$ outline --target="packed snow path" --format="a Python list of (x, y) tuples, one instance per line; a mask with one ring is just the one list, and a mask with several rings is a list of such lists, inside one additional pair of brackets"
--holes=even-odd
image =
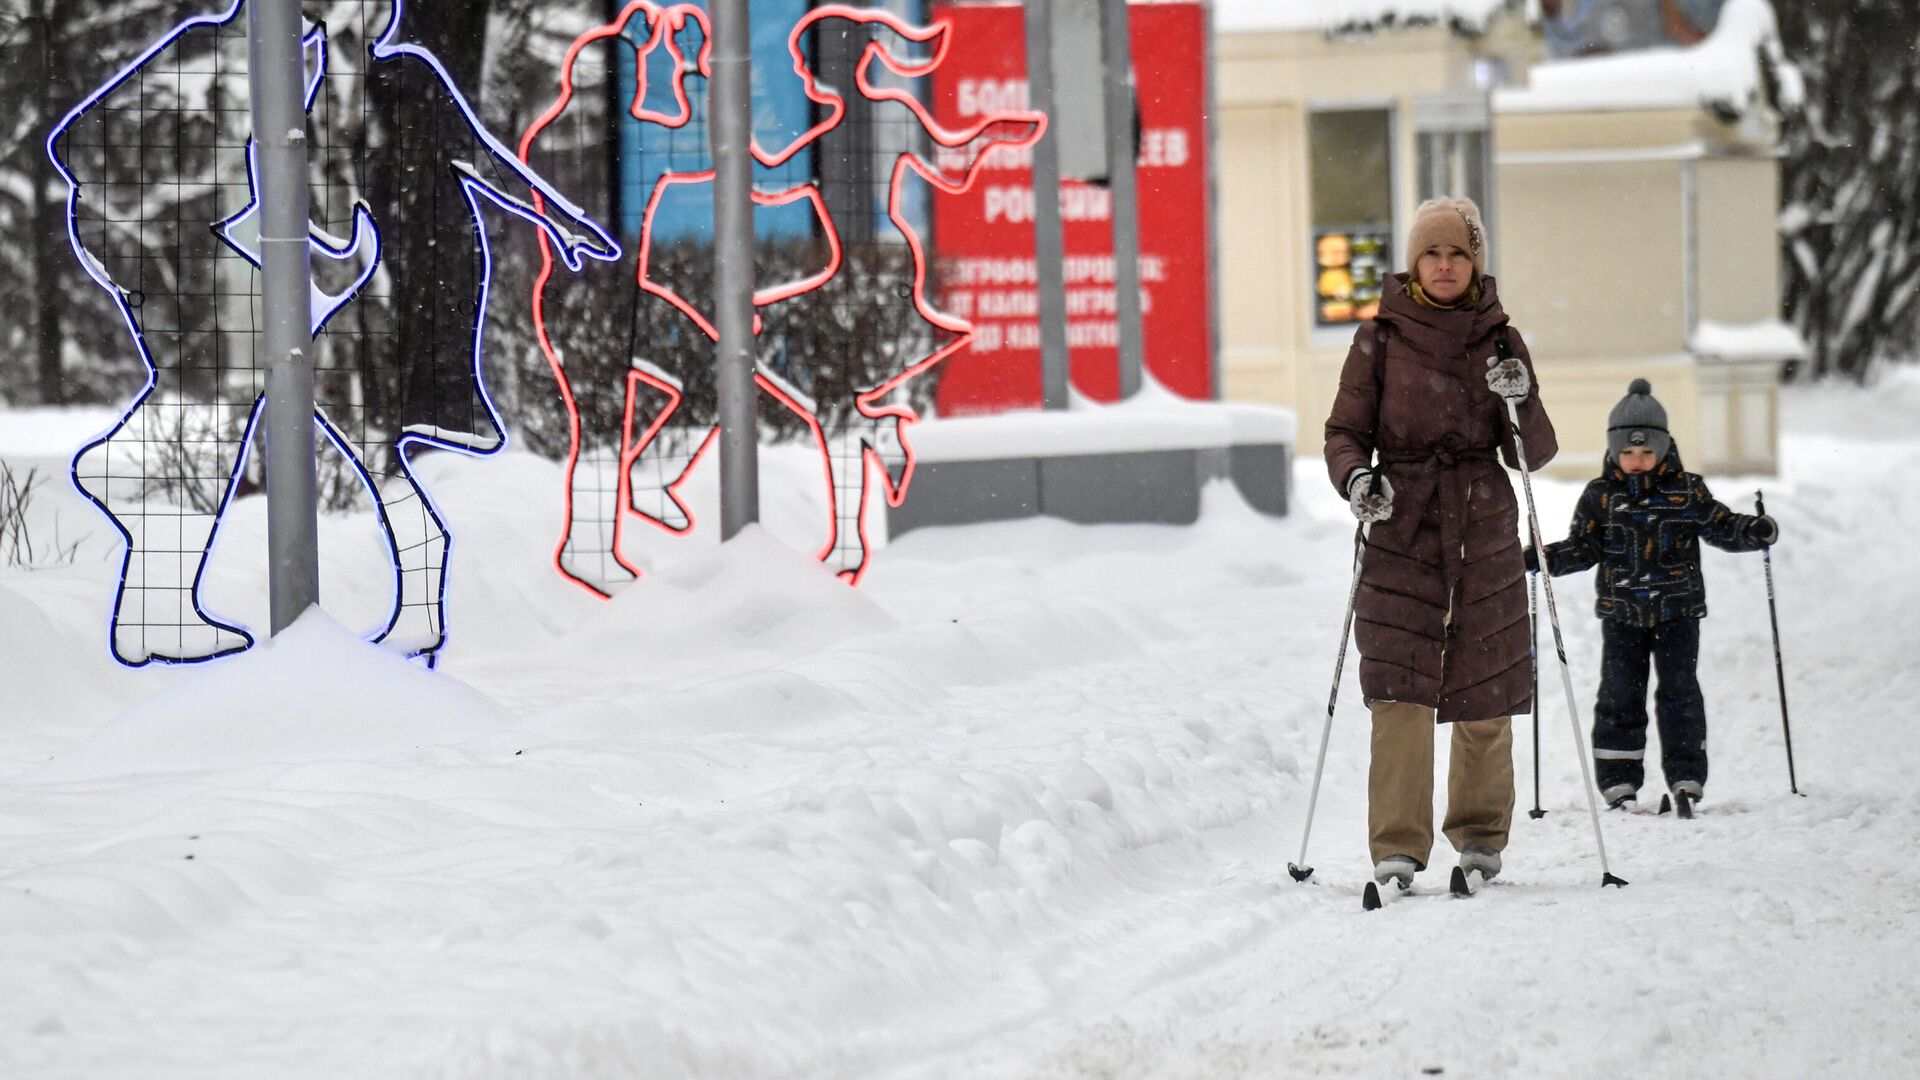
[[(1531, 821), (1531, 722), (1519, 720), (1520, 804), (1505, 874), (1469, 901), (1446, 897), (1444, 840), (1412, 899), (1363, 914), (1365, 717), (1349, 665), (1310, 854), (1314, 883), (1291, 881), (1350, 565), (1351, 521), (1308, 461), (1294, 519), (1265, 522), (1221, 494), (1196, 528), (1088, 528), (1033, 522), (908, 535), (883, 554), (862, 590), (846, 590), (793, 552), (813, 507), (771, 505), (768, 531), (724, 548), (647, 548), (657, 574), (609, 605), (567, 592), (544, 564), (555, 470), (532, 458), (437, 463), (458, 539), (449, 680), (373, 652), (328, 619), (309, 619), (273, 648), (206, 670), (120, 672), (100, 647), (110, 567), (97, 543), (71, 568), (0, 571), (0, 1075), (31, 1077), (1265, 1077), (1292, 1075), (1521, 1077), (1900, 1076), (1917, 1056), (1916, 893), (1906, 871), (1920, 828), (1911, 659), (1920, 643), (1920, 508), (1898, 496), (1920, 464), (1920, 380), (1905, 375), (1876, 390), (1790, 393), (1785, 478), (1764, 484), (1785, 536), (1775, 556), (1801, 790), (1788, 794), (1760, 557), (1710, 554), (1702, 663), (1713, 773), (1697, 819), (1607, 814), (1608, 854), (1629, 888), (1603, 891), (1556, 672), (1542, 671), (1545, 819)], [(353, 571), (378, 557), (361, 522), (329, 520), (328, 612), (357, 631), (382, 612)], [(242, 506), (208, 590), (257, 623), (259, 512)], [(1591, 716), (1599, 640), (1587, 574), (1558, 581), (1582, 718)], [(1541, 484), (1545, 531), (1562, 534), (1578, 484)], [(1710, 477), (1721, 499), (1748, 508), (1756, 482)], [(71, 537), (86, 511), (43, 503)]]

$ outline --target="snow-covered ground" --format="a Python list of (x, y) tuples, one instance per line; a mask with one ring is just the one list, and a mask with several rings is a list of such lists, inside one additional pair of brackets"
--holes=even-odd
[[(1800, 787), (1789, 795), (1760, 557), (1711, 554), (1702, 672), (1710, 707), (1712, 778), (1700, 818), (1606, 815), (1607, 852), (1630, 888), (1603, 891), (1558, 673), (1543, 672), (1543, 820), (1531, 820), (1531, 725), (1520, 721), (1521, 809), (1505, 875), (1471, 902), (1425, 896), (1363, 914), (1365, 719), (1349, 667), (1312, 842), (1313, 884), (1291, 882), (1349, 570), (1351, 520), (1308, 460), (1294, 518), (1269, 522), (1216, 490), (1198, 526), (1081, 528), (1047, 520), (908, 534), (883, 553), (860, 591), (844, 588), (803, 557), (815, 511), (801, 497), (769, 498), (768, 527), (729, 545), (647, 538), (648, 581), (604, 605), (563, 584), (547, 566), (561, 483), (553, 466), (525, 455), (434, 462), (434, 489), (456, 531), (452, 642), (441, 674), (419, 672), (352, 637), (380, 617), (379, 553), (361, 520), (326, 521), (328, 618), (307, 619), (272, 647), (208, 669), (121, 671), (103, 648), (113, 558), (104, 526), (60, 483), (36, 502), (36, 520), (82, 542), (72, 566), (0, 571), (0, 1077), (1171, 1077), (1378, 1076), (1667, 1078), (1913, 1075), (1920, 919), (1909, 865), (1920, 831), (1912, 658), (1920, 647), (1920, 505), (1903, 496), (1920, 466), (1920, 377), (1907, 372), (1869, 392), (1837, 388), (1786, 394), (1785, 477), (1763, 484), (1785, 536), (1775, 556)], [(258, 507), (242, 504), (208, 583), (228, 611), (262, 622)], [(1588, 576), (1559, 582), (1581, 713), (1590, 711), (1599, 650)], [(0, 453), (22, 468), (45, 447), (0, 413)], [(1578, 485), (1541, 483), (1547, 531), (1561, 534)], [(804, 490), (808, 461), (773, 454), (764, 485)], [(1713, 478), (1722, 499), (1748, 507), (1756, 482)]]

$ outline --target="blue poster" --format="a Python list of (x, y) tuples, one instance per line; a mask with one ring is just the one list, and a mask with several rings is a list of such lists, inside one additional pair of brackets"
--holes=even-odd
[[(707, 124), (707, 80), (696, 76), (684, 80), (692, 121), (674, 129), (625, 115), (620, 126), (620, 232), (627, 241), (638, 236), (658, 179), (667, 172), (694, 173), (711, 169)], [(794, 71), (786, 37), (811, 5), (808, 0), (752, 0), (751, 75), (755, 140), (762, 146), (784, 145), (810, 126), (813, 106)], [(656, 237), (664, 240), (705, 238), (712, 233), (712, 198), (709, 184), (674, 185), (661, 195), (653, 224)], [(673, 66), (680, 62), (691, 64), (704, 45), (701, 26), (690, 18), (679, 32), (675, 48), (657, 47), (645, 53), (648, 92), (643, 105), (648, 111), (675, 112)], [(805, 205), (756, 209), (756, 233), (762, 240), (811, 235), (815, 217)], [(754, 182), (761, 189), (790, 188), (813, 177), (813, 154), (803, 152), (776, 169), (756, 166)], [(636, 17), (622, 33), (636, 52), (646, 48), (652, 27)], [(618, 101), (630, 103), (636, 91), (636, 67), (623, 64), (619, 70)], [(691, 0), (704, 9), (706, 0)]]
[[(703, 239), (711, 235), (712, 202), (709, 184), (674, 184), (656, 193), (659, 179), (667, 173), (699, 173), (711, 168), (706, 121), (707, 81), (696, 75), (683, 80), (691, 119), (682, 126), (667, 126), (625, 114), (619, 128), (620, 232), (630, 242), (639, 235), (650, 203), (658, 196), (653, 228), (658, 240)], [(816, 122), (818, 106), (807, 96), (788, 46), (788, 35), (817, 0), (751, 0), (751, 68), (754, 138), (762, 148), (784, 148)], [(647, 90), (641, 111), (676, 115), (681, 107), (675, 96), (674, 65), (691, 65), (704, 45), (700, 23), (689, 18), (671, 43), (649, 41), (654, 28), (637, 18), (621, 34), (645, 63)], [(755, 207), (756, 235), (763, 240), (807, 237), (818, 231), (818, 218), (807, 203)], [(820, 177), (815, 145), (773, 168), (755, 164), (754, 185), (761, 191), (785, 191)], [(927, 0), (891, 0), (861, 6), (884, 8), (913, 22), (925, 21)], [(624, 108), (635, 97), (637, 65), (629, 62), (619, 65), (617, 98)], [(877, 133), (873, 168), (884, 178), (901, 147), (884, 146), (884, 133)], [(876, 228), (862, 231), (887, 231), (885, 191), (877, 190), (870, 197)], [(812, 40), (802, 41), (804, 62), (816, 70)], [(918, 220), (924, 217), (923, 192), (908, 211)], [(704, 9), (707, 0), (685, 0)]]

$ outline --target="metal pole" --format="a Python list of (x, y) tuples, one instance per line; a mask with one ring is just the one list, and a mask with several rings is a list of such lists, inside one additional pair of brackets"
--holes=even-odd
[[(1783, 661), (1781, 651), (1774, 583), (1771, 561), (1771, 544), (1762, 547), (1763, 560), (1776, 667), (1776, 672), (1791, 792), (1799, 796), (1794, 763)], [(1765, 517), (1764, 499), (1762, 491), (1756, 491), (1756, 514)]]
[[(1529, 817), (1536, 820), (1548, 814), (1541, 804), (1540, 791), (1540, 704), (1539, 691), (1538, 574), (1530, 574), (1528, 615), (1530, 634), (1530, 653), (1532, 716), (1532, 741), (1534, 805), (1529, 812)], [(1538, 558), (1544, 559), (1543, 553)]]
[[(1306, 882), (1314, 870), (1305, 861), (1320, 788), (1349, 640), (1352, 636), (1355, 607), (1364, 565), (1364, 555), (1372, 523), (1359, 525), (1355, 540), (1355, 553), (1347, 606), (1313, 779), (1298, 860), (1288, 864), (1289, 873), (1296, 882)], [(1370, 491), (1377, 494), (1379, 490), (1379, 480), (1377, 472), (1370, 483)]]
[[(1557, 605), (1550, 575), (1543, 573), (1541, 577), (1545, 592), (1548, 613), (1568, 706), (1570, 727), (1582, 773), (1590, 817), (1603, 874), (1601, 885), (1625, 886), (1628, 882), (1613, 875), (1607, 858), (1595, 795), (1595, 787), (1586, 744), (1580, 726), (1577, 706), (1565, 646), (1557, 613)], [(1536, 552), (1544, 560), (1546, 548), (1540, 529), (1516, 404), (1509, 399), (1506, 406), (1527, 508), (1529, 534)], [(1503, 338), (1497, 346), (1502, 359), (1509, 355)]]
[[(1060, 159), (1054, 128), (1051, 122), (1032, 150), (1036, 278), (1042, 361), (1043, 405), (1048, 410), (1064, 410), (1068, 405), (1069, 373), (1064, 272), (1064, 247), (1060, 203)], [(1033, 0), (1024, 5), (1029, 107), (1052, 118), (1055, 110), (1052, 58), (1052, 0)]]
[(1127, 0), (1102, 0), (1101, 17), (1109, 189), (1113, 202), (1112, 221), (1115, 267), (1116, 315), (1118, 335), (1119, 397), (1126, 400), (1141, 388), (1144, 365), (1142, 293), (1139, 263), (1140, 245), (1137, 192), (1134, 108)]
[(715, 325), (719, 335), (716, 353), (716, 375), (720, 429), (721, 533), (724, 541), (759, 520), (754, 322), (754, 230), (752, 197), (750, 46), (749, 0), (713, 0), (710, 6), (713, 27), (712, 76), (709, 82), (709, 131), (714, 172)]
[[(606, 38), (604, 55), (607, 68), (604, 91), (604, 104), (606, 121), (604, 166), (608, 193), (605, 220), (618, 235), (624, 230), (622, 190), (622, 136), (624, 127), (631, 121), (627, 108), (634, 90), (633, 81), (624, 74), (634, 70), (632, 46), (623, 33)], [(622, 0), (602, 0), (602, 20), (610, 25), (617, 19), (624, 5)]]
[(267, 366), (265, 418), (271, 630), (277, 635), (318, 601), (316, 470), (309, 247), (309, 200), (303, 91), (306, 81), (299, 0), (249, 0), (249, 65), (251, 112), (259, 185), (259, 229), (262, 278), (262, 347)]

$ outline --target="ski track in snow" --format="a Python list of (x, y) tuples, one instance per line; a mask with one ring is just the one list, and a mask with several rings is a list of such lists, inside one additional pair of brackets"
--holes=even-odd
[[(403, 726), (370, 723), (371, 703), (425, 690), (351, 641), (384, 611), (379, 550), (353, 518), (324, 521), (328, 614), (283, 647), (215, 670), (117, 670), (101, 647), (113, 553), (99, 540), (71, 567), (0, 571), (0, 655), (8, 666), (0, 745), (0, 1075), (31, 1077), (1135, 1077), (1406, 1076), (1501, 1077), (1901, 1076), (1917, 1053), (1916, 897), (1902, 871), (1920, 825), (1911, 719), (1920, 508), (1890, 497), (1920, 465), (1920, 375), (1898, 372), (1877, 390), (1799, 389), (1785, 395), (1787, 475), (1774, 481), (1710, 477), (1716, 496), (1744, 511), (1761, 485), (1785, 535), (1774, 556), (1801, 790), (1789, 795), (1760, 557), (1710, 553), (1702, 659), (1713, 775), (1695, 821), (1656, 816), (1657, 763), (1639, 813), (1603, 815), (1608, 854), (1629, 888), (1603, 890), (1556, 667), (1542, 668), (1542, 821), (1530, 820), (1532, 725), (1516, 721), (1520, 800), (1505, 874), (1469, 901), (1446, 897), (1444, 839), (1412, 898), (1363, 914), (1366, 720), (1350, 657), (1310, 851), (1313, 883), (1287, 877), (1298, 847), (1350, 564), (1351, 524), (1312, 460), (1301, 464), (1295, 516), (1270, 523), (1215, 490), (1200, 526), (1079, 528), (1048, 520), (909, 534), (882, 555), (858, 592), (807, 566), (812, 462), (769, 454), (767, 528), (725, 548), (633, 532), (649, 581), (605, 605), (566, 589), (546, 565), (560, 484), (553, 466), (520, 454), (482, 463), (430, 458), (434, 489), (457, 533), (447, 673), (498, 706), (447, 692)], [(260, 624), (262, 508), (237, 505), (207, 588)], [(1589, 574), (1556, 580), (1583, 726), (1590, 717), (1600, 648)], [(1559, 537), (1580, 484), (1540, 481), (1544, 532)], [(64, 490), (35, 508), (72, 534), (99, 524)], [(711, 473), (691, 493), (712, 504)]]

